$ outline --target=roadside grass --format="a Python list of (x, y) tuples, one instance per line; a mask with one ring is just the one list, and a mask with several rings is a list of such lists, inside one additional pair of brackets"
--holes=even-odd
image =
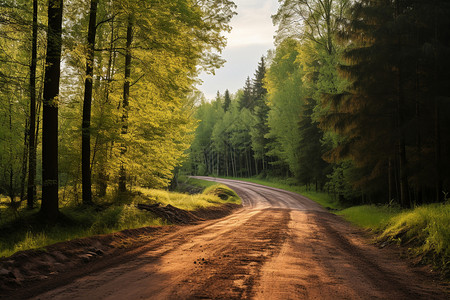
[(25, 209), (25, 203), (16, 212), (5, 206), (0, 206), (0, 257), (7, 257), (19, 251), (31, 249), (41, 249), (51, 244), (94, 235), (106, 234), (128, 229), (150, 226), (158, 226), (169, 225), (166, 221), (145, 210), (141, 210), (136, 207), (136, 203), (152, 204), (158, 202), (164, 205), (170, 204), (175, 207), (186, 210), (194, 210), (229, 203), (239, 204), (241, 200), (235, 193), (228, 188), (214, 183), (200, 194), (196, 195), (191, 195), (151, 189), (137, 189), (138, 193), (119, 195), (110, 195), (104, 198), (95, 200), (96, 206), (87, 206), (79, 205), (75, 200), (69, 201), (60, 210), (63, 216), (56, 226), (47, 223), (38, 216), (38, 208), (31, 210)]
[(361, 205), (347, 208), (342, 210), (336, 211), (336, 214), (341, 216), (360, 227), (378, 232), (383, 229), (392, 218), (400, 213), (402, 209), (395, 207), (391, 207), (384, 205)]
[(419, 206), (412, 209), (402, 209), (398, 207), (385, 205), (364, 205), (345, 207), (326, 193), (312, 191), (303, 186), (296, 186), (288, 180), (277, 179), (235, 178), (238, 180), (250, 182), (283, 189), (298, 193), (309, 198), (361, 228), (372, 231), (377, 235), (374, 241), (382, 244), (396, 244), (406, 247), (408, 255), (424, 263), (429, 263), (441, 272), (445, 279), (450, 279), (450, 203), (432, 204)]
[(164, 205), (171, 205), (181, 209), (191, 211), (203, 208), (220, 205), (228, 203), (241, 204), (241, 200), (236, 194), (236, 193), (224, 185), (213, 183), (212, 185), (208, 185), (201, 194), (196, 194), (192, 195), (180, 193), (168, 192), (162, 190), (139, 188), (135, 189), (145, 197), (136, 197), (135, 201), (146, 204), (150, 204), (158, 202)]
[(378, 240), (381, 241), (393, 242), (408, 247), (409, 254), (415, 257), (420, 257), (422, 261), (430, 263), (442, 270), (445, 276), (450, 277), (450, 203), (444, 204), (432, 204), (420, 206), (413, 209), (401, 212), (389, 219), (380, 234)]
[(180, 176), (180, 177), (179, 181), (183, 183), (198, 187), (203, 189), (207, 188), (211, 186), (217, 185), (217, 183), (212, 181), (203, 180), (194, 178), (191, 178), (187, 176)]
[(108, 207), (89, 207), (81, 206), (61, 208), (61, 213), (65, 216), (56, 226), (48, 224), (37, 215), (39, 209), (28, 210), (20, 217), (9, 222), (1, 224), (0, 229), (0, 257), (7, 257), (19, 251), (40, 248), (56, 243), (89, 236), (116, 232), (122, 230), (150, 226), (158, 226), (165, 225), (164, 221), (156, 217), (150, 212), (139, 210), (135, 206), (127, 204), (120, 205), (112, 205)]

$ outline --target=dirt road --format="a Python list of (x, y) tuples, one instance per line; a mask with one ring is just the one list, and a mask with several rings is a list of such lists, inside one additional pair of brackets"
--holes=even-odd
[[(229, 216), (218, 220), (204, 222), (199, 225), (179, 227), (175, 230), (158, 232), (153, 241), (135, 251), (121, 262), (72, 280), (68, 283), (34, 297), (34, 299), (247, 299), (446, 299), (446, 294), (420, 269), (410, 267), (387, 249), (379, 249), (369, 244), (361, 232), (306, 198), (293, 193), (249, 183), (218, 179), (235, 190), (243, 200), (244, 208)], [(58, 286), (58, 279), (55, 279), (54, 286)]]

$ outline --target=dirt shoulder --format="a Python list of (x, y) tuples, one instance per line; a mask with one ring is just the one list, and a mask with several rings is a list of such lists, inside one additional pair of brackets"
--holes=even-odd
[[(170, 221), (178, 225), (159, 227), (148, 227), (125, 230), (111, 234), (88, 237), (55, 244), (48, 246), (43, 249), (22, 251), (9, 257), (0, 259), (0, 298), (10, 299), (14, 298), (18, 299), (31, 296), (39, 290), (43, 290), (69, 282), (79, 276), (108, 267), (114, 264), (118, 264), (129, 259), (138, 248), (155, 240), (160, 236), (169, 234), (180, 230), (183, 225), (192, 225), (224, 217), (241, 208), (239, 204), (227, 204), (219, 206), (207, 208), (189, 212), (172, 207), (164, 210), (164, 214), (159, 217), (171, 217)], [(33, 288), (40, 285), (37, 291)]]
[[(400, 259), (397, 253), (388, 247), (381, 249), (372, 244), (363, 231), (352, 226), (341, 218), (326, 211), (310, 200), (297, 194), (253, 184), (227, 180), (226, 184), (236, 191), (243, 201), (244, 207), (220, 219), (207, 220), (186, 226), (171, 226), (156, 228), (138, 229), (144, 231), (127, 237), (128, 231), (118, 233), (126, 236), (105, 236), (110, 242), (94, 246), (105, 253), (91, 260), (83, 258), (84, 252), (74, 256), (75, 264), (69, 269), (65, 266), (59, 274), (51, 274), (50, 270), (46, 270), (48, 278), (8, 292), (8, 299), (136, 299), (348, 299), (448, 299), (448, 289), (431, 270), (412, 265), (408, 260)], [(52, 268), (55, 263), (47, 261), (56, 258), (50, 255), (46, 261)], [(25, 262), (20, 270), (27, 270)], [(46, 253), (37, 255), (40, 260)], [(203, 212), (214, 215), (219, 212)], [(80, 249), (74, 244), (74, 252)], [(106, 244), (112, 247), (103, 249)], [(72, 259), (66, 259), (68, 265)]]

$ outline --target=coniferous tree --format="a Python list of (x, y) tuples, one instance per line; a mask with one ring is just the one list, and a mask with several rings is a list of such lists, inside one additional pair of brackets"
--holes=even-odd
[[(333, 110), (325, 119), (345, 137), (331, 153), (334, 157), (351, 158), (362, 175), (355, 183), (372, 191), (389, 195), (389, 200), (396, 198), (401, 205), (407, 207), (419, 198), (425, 185), (431, 186), (430, 179), (439, 182), (439, 176), (420, 166), (430, 165), (431, 158), (425, 148), (432, 149), (439, 138), (429, 139), (422, 132), (436, 132), (433, 126), (439, 118), (426, 109), (421, 97), (427, 98), (430, 90), (436, 91), (440, 88), (432, 88), (433, 74), (431, 56), (427, 54), (426, 45), (431, 45), (432, 27), (433, 22), (423, 22), (423, 12), (433, 12), (421, 1), (363, 1), (354, 5), (352, 9), (352, 17), (346, 28), (345, 40), (351, 39), (356, 45), (345, 51), (344, 56), (349, 64), (342, 67), (342, 71), (353, 81), (349, 92), (333, 98)], [(445, 65), (448, 59), (441, 59), (441, 64)], [(414, 194), (417, 199), (409, 199)], [(393, 190), (399, 191), (394, 195)]]
[(240, 109), (246, 108), (252, 110), (253, 110), (254, 105), (253, 98), (253, 91), (252, 84), (250, 78), (251, 77), (247, 77), (244, 87), (242, 96), (240, 100)]
[(229, 108), (231, 104), (231, 99), (230, 94), (228, 89), (226, 89), (224, 96), (224, 104), (223, 108), (225, 112), (228, 111)]
[(256, 173), (259, 173), (258, 166), (260, 160), (262, 170), (266, 170), (267, 166), (267, 139), (266, 135), (269, 133), (268, 118), (269, 108), (266, 102), (267, 89), (264, 86), (264, 78), (266, 74), (266, 67), (264, 57), (262, 57), (258, 65), (253, 82), (253, 94), (255, 105), (254, 111), (255, 123), (251, 131), (252, 139), (252, 148), (254, 152), (255, 160)]

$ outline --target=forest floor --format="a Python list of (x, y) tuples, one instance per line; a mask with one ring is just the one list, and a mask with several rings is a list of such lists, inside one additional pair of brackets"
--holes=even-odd
[(427, 266), (413, 265), (411, 261), (400, 259), (397, 247), (385, 247), (381, 249), (371, 243), (368, 233), (352, 226), (340, 217), (329, 213), (311, 200), (294, 193), (250, 183), (220, 179), (214, 179), (234, 189), (243, 201), (243, 208), (237, 209), (235, 205), (216, 208), (215, 212), (208, 211), (197, 218), (224, 217), (183, 226), (152, 227), (123, 231), (119, 233), (82, 239), (48, 247), (46, 252), (38, 251), (25, 251), (0, 262), (0, 275), (10, 280), (0, 291), (0, 298), (17, 299), (31, 298), (36, 299), (448, 299), (449, 293), (448, 286)]

